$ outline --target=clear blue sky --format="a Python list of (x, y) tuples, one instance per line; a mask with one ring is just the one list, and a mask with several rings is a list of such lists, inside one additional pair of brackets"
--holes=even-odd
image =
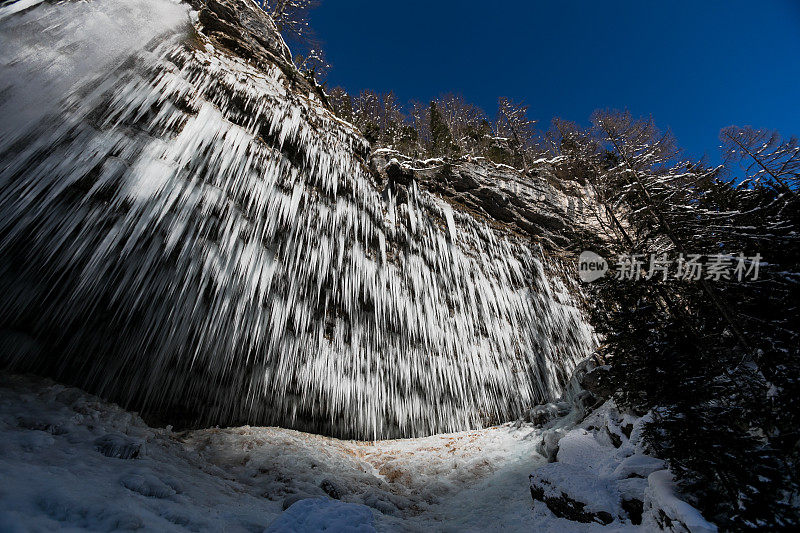
[(627, 108), (637, 115), (653, 115), (661, 128), (670, 128), (691, 155), (708, 154), (717, 161), (718, 131), (729, 124), (776, 128), (784, 135), (800, 135), (800, 0), (673, 0), (666, 2), (634, 1), (544, 1), (408, 0), (393, 3), (372, 0), (325, 0), (312, 14), (311, 22), (322, 42), (332, 68), (328, 76), (329, 87), (340, 85), (353, 94), (366, 87), (382, 92), (393, 90), (403, 102), (413, 98), (424, 102), (446, 91), (458, 92), (493, 116), (498, 95), (526, 101), (532, 116), (546, 126), (554, 115), (586, 124), (593, 109), (604, 107)]

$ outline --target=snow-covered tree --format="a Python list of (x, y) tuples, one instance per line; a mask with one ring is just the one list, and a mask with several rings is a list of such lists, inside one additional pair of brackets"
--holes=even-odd
[(504, 97), (498, 99), (498, 110), (495, 122), (495, 130), (497, 135), (509, 138), (512, 147), (522, 164), (527, 174), (528, 168), (528, 158), (526, 152), (533, 144), (536, 133), (534, 126), (535, 122), (528, 117), (528, 106)]
[(430, 134), (431, 136), (430, 149), (433, 155), (438, 156), (445, 156), (450, 155), (459, 147), (453, 143), (453, 137), (449, 126), (435, 101), (431, 101), (429, 106)]
[[(648, 442), (671, 466), (686, 493), (693, 494), (702, 512), (727, 530), (756, 527), (778, 529), (797, 526), (797, 516), (787, 503), (798, 486), (798, 455), (795, 438), (785, 434), (796, 433), (800, 392), (798, 307), (785, 303), (800, 298), (800, 290), (795, 280), (800, 267), (800, 210), (793, 195), (764, 176), (746, 186), (720, 179), (721, 169), (685, 160), (670, 133), (660, 132), (651, 119), (638, 119), (625, 112), (601, 111), (594, 114), (591, 135), (600, 143), (597, 151), (600, 173), (592, 175), (606, 202), (624, 221), (629, 239), (610, 243), (609, 249), (629, 248), (648, 257), (667, 251), (673, 256), (694, 253), (707, 257), (743, 253), (771, 258), (757, 281), (719, 278), (711, 285), (707, 277), (670, 284), (649, 276), (622, 284), (609, 281), (591, 287), (605, 304), (595, 322), (606, 339), (605, 348), (613, 357), (612, 369), (619, 387), (618, 401), (635, 409), (653, 409), (654, 422), (646, 430)], [(566, 154), (592, 152), (586, 135), (563, 126), (551, 136)], [(753, 153), (765, 143), (740, 143)]]
[(452, 135), (453, 141), (464, 153), (479, 155), (483, 152), (485, 144), (485, 137), (491, 133), (490, 125), (484, 111), (477, 106), (468, 102), (460, 95), (449, 93), (435, 100), (437, 109)]
[(796, 136), (784, 141), (776, 131), (746, 127), (729, 126), (721, 131), (720, 138), (722, 142), (723, 156), (727, 164), (744, 164), (744, 179), (749, 183), (765, 182), (788, 194), (796, 195), (800, 184), (800, 144)]

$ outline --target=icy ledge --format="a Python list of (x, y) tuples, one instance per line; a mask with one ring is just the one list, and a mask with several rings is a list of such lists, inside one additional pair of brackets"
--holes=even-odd
[[(176, 432), (148, 427), (138, 416), (81, 391), (36, 378), (0, 375), (0, 524), (1, 531), (49, 531), (62, 529), (180, 531), (214, 530), (239, 531), (427, 531), (434, 530), (481, 531), (488, 527), (510, 531), (651, 531), (665, 525), (668, 516), (676, 532), (683, 524), (691, 531), (716, 531), (693, 508), (676, 498), (668, 476), (658, 461), (642, 454), (636, 442), (643, 421), (621, 416), (609, 401), (576, 426), (580, 410), (550, 421), (543, 429), (526, 423), (416, 439), (369, 442), (337, 440), (285, 429), (244, 427)], [(560, 480), (559, 491), (586, 502), (587, 510), (612, 512), (612, 521), (606, 528), (595, 522), (582, 523), (555, 516), (544, 502), (530, 500), (528, 476), (532, 479)], [(643, 525), (634, 525), (621, 501), (632, 494), (644, 499)], [(555, 452), (559, 462), (547, 463), (546, 455)]]

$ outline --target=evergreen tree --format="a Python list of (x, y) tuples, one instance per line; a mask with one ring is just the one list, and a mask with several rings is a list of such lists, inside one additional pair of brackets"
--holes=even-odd
[(352, 97), (341, 87), (334, 87), (327, 96), (332, 109), (335, 114), (342, 119), (351, 123), (355, 122), (354, 106)]
[(450, 155), (458, 148), (454, 146), (452, 135), (449, 128), (437, 106), (436, 102), (431, 101), (429, 107), (430, 133), (431, 137), (430, 142), (432, 155), (437, 156), (446, 156)]
[(685, 491), (704, 514), (728, 530), (755, 528), (781, 529), (798, 525), (789, 501), (797, 496), (797, 388), (799, 380), (797, 282), (800, 223), (794, 195), (768, 173), (742, 187), (722, 180), (720, 170), (682, 160), (671, 136), (658, 131), (650, 120), (635, 120), (627, 113), (605, 111), (595, 114), (593, 131), (586, 134), (560, 123), (550, 142), (569, 157), (588, 158), (588, 177), (606, 207), (619, 222), (619, 232), (608, 231), (603, 252), (612, 254), (621, 249), (646, 256), (668, 252), (685, 254), (768, 253), (771, 259), (756, 282), (741, 282), (737, 279), (697, 280), (670, 283), (649, 275), (646, 261), (639, 281), (608, 279), (591, 287), (597, 298), (608, 306), (594, 320), (606, 338), (604, 349), (611, 357), (620, 403), (640, 412), (654, 409), (654, 422), (648, 427), (647, 440), (658, 456), (667, 459)]

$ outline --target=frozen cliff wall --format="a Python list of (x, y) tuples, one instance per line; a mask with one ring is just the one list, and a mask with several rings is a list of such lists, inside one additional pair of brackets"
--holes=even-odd
[[(367, 141), (326, 109), (323, 95), (297, 72), (272, 22), (249, 0), (194, 0), (188, 5), (165, 0), (95, 1), (0, 7), (0, 90), (4, 95), (0, 126), (0, 354), (2, 366), (52, 375), (171, 422), (275, 424), (343, 436), (366, 438), (408, 436), (463, 429), (518, 416), (524, 408), (558, 394), (570, 370), (593, 349), (594, 338), (579, 309), (579, 294), (556, 251), (570, 236), (566, 218), (571, 197), (548, 186), (548, 194), (510, 185), (515, 173), (487, 162), (457, 162), (458, 175), (483, 186), (459, 192), (460, 185), (441, 180), (436, 161), (410, 171), (414, 164), (380, 152), (370, 159)], [(489, 206), (510, 203), (529, 216), (519, 220)]]

